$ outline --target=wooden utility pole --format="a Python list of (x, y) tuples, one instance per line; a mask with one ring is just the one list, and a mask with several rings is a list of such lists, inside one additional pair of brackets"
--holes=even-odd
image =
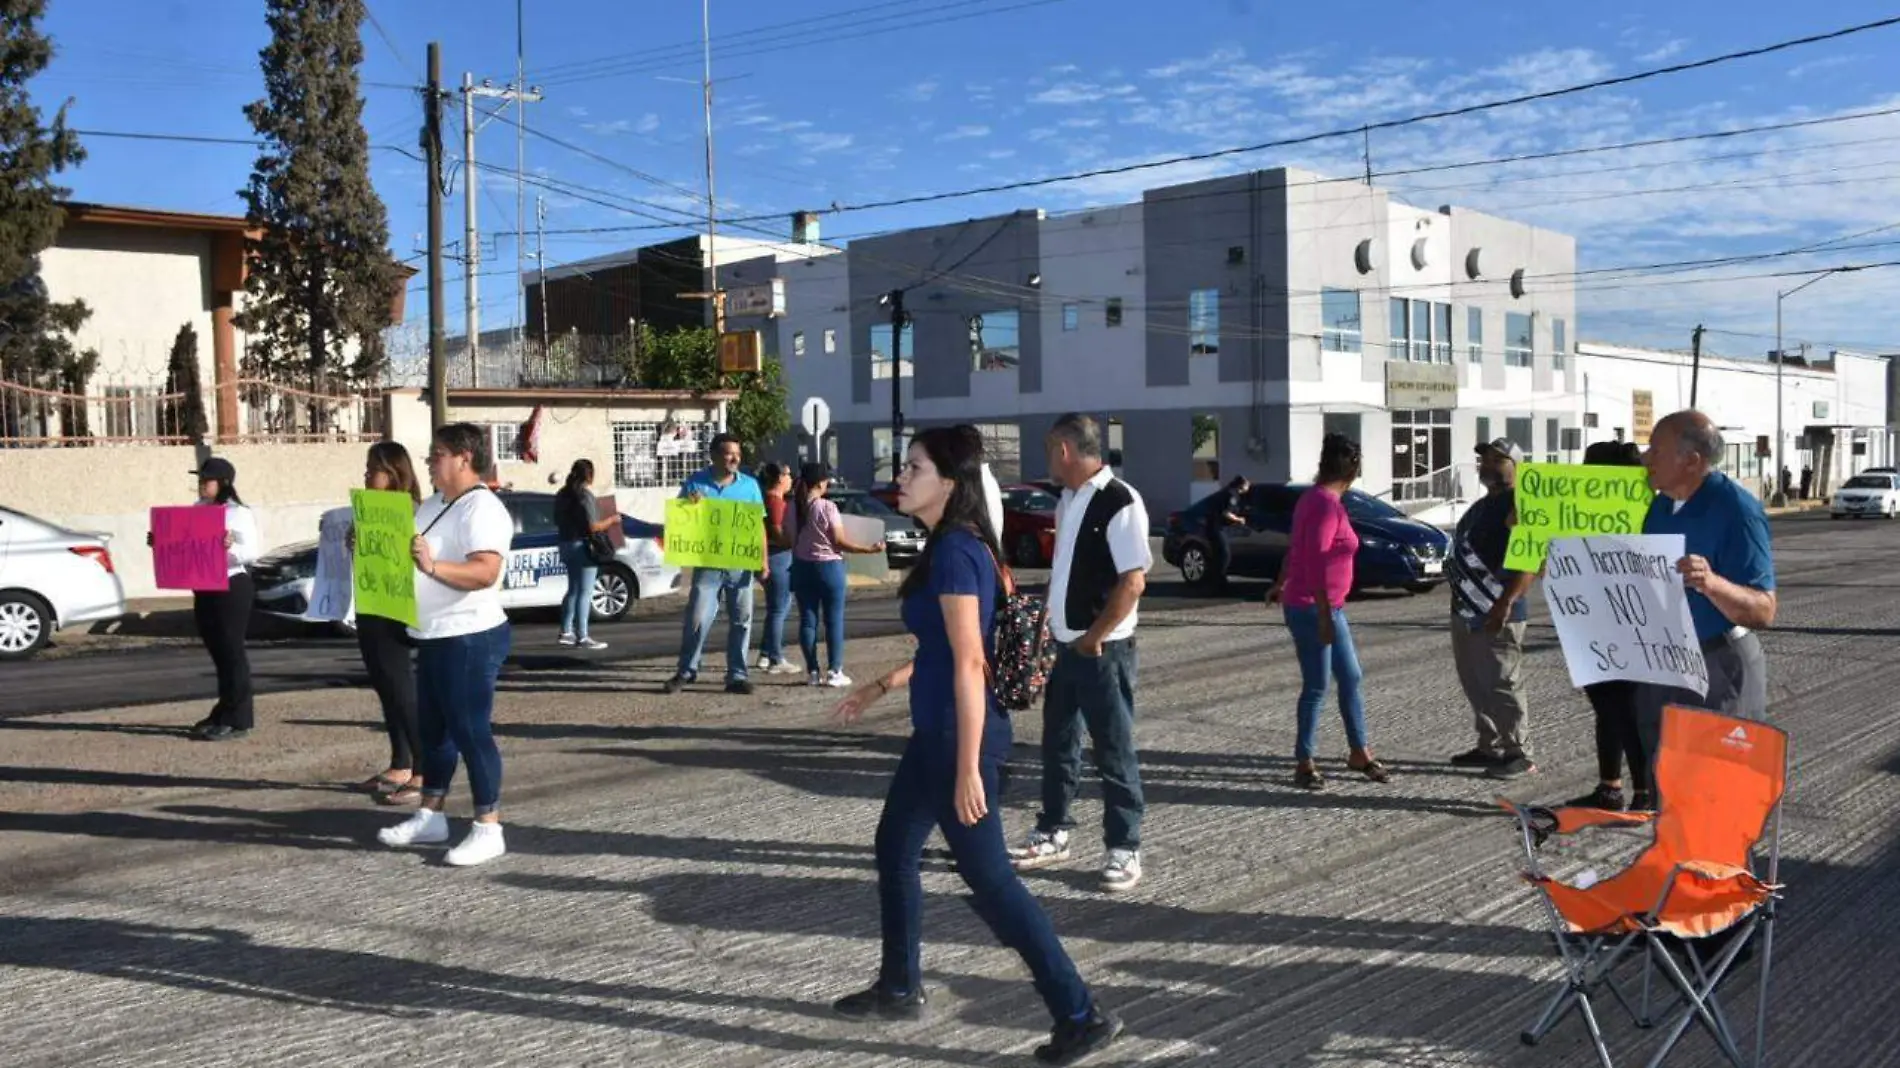
[(427, 84), (424, 90), (423, 146), (426, 158), (427, 202), (427, 281), (429, 308), (429, 383), (432, 430), (447, 423), (447, 368), (444, 339), (443, 242), (443, 206), (441, 112), (441, 60), (439, 43), (431, 41), (427, 47)]
[(1689, 407), (1694, 410), (1697, 406), (1700, 360), (1702, 345), (1702, 341), (1705, 330), (1704, 325), (1698, 324), (1692, 332), (1692, 375), (1691, 380), (1690, 403)]

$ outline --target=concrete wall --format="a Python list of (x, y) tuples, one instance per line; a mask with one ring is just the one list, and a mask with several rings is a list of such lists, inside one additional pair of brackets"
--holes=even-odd
[(188, 323), (196, 327), (201, 384), (209, 407), (214, 379), (210, 294), (211, 236), (206, 233), (143, 227), (110, 227), (89, 225), (64, 228), (54, 246), (42, 252), (42, 275), (54, 301), (84, 300), (93, 313), (75, 337), (77, 347), (100, 352), (97, 385), (163, 386), (171, 349), (180, 327)]

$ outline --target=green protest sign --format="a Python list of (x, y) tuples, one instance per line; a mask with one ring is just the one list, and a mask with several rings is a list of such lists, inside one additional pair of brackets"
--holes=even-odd
[(355, 548), (352, 571), (355, 588), (355, 610), (358, 615), (378, 616), (419, 627), (415, 585), (416, 570), (411, 548), (415, 536), (414, 505), (409, 495), (395, 491), (351, 490), (351, 503), (355, 532)]
[(761, 570), (764, 558), (764, 510), (759, 504), (712, 499), (694, 501), (676, 499), (666, 502), (664, 536), (664, 559), (674, 566), (716, 570)]
[(1512, 532), (1504, 565), (1508, 570), (1537, 571), (1544, 562), (1549, 541), (1555, 537), (1640, 534), (1653, 497), (1644, 467), (1526, 463), (1519, 466), (1515, 494), (1517, 523)]

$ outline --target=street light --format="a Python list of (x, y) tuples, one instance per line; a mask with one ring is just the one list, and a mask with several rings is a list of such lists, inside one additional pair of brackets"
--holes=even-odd
[(1782, 472), (1785, 470), (1783, 421), (1784, 415), (1783, 385), (1785, 361), (1782, 321), (1782, 306), (1785, 299), (1835, 274), (1850, 273), (1864, 269), (1864, 264), (1827, 269), (1792, 289), (1777, 293), (1776, 312), (1776, 346), (1775, 350), (1777, 411), (1776, 416), (1775, 469), (1772, 475), (1774, 490), (1769, 503), (1774, 507), (1785, 507), (1787, 502), (1786, 487)]

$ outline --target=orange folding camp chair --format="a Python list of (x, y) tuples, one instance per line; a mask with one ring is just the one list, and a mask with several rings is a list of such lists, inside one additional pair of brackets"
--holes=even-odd
[[(1655, 813), (1625, 813), (1579, 808), (1521, 808), (1500, 799), (1518, 823), (1528, 864), (1525, 875), (1545, 905), (1565, 971), (1564, 985), (1521, 1040), (1534, 1046), (1573, 1009), (1581, 1015), (1603, 1068), (1613, 1068), (1591, 998), (1606, 991), (1645, 1029), (1656, 1022), (1650, 1010), (1652, 978), (1660, 973), (1675, 996), (1661, 1011), (1681, 1006), (1648, 1066), (1661, 1066), (1692, 1024), (1700, 1023), (1735, 1068), (1763, 1064), (1779, 858), (1780, 806), (1787, 778), (1786, 733), (1767, 724), (1674, 705), (1666, 709), (1654, 778), (1661, 803)], [(1538, 850), (1552, 835), (1565, 836), (1595, 828), (1647, 825), (1653, 829), (1653, 841), (1623, 869), (1599, 881), (1562, 882), (1544, 873)], [(1758, 935), (1762, 945), (1752, 1060), (1743, 1056), (1737, 1037), (1716, 998), (1717, 988), (1743, 951)], [(1640, 1006), (1634, 1005), (1616, 980), (1619, 965), (1644, 960)], [(1766, 880), (1755, 876), (1750, 858), (1766, 837)], [(1671, 953), (1678, 947), (1686, 967)]]

